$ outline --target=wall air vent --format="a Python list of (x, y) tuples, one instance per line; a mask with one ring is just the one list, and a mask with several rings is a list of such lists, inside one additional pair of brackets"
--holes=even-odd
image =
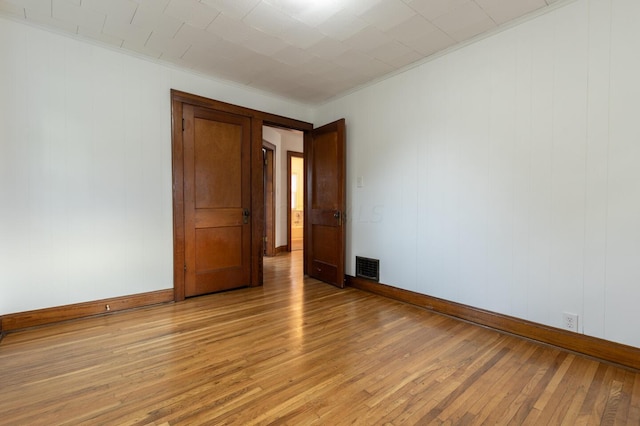
[(363, 278), (376, 281), (377, 283), (379, 280), (379, 260), (364, 257), (356, 256), (356, 277)]

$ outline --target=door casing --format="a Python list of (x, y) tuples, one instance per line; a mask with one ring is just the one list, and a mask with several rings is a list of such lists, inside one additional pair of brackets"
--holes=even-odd
[(275, 256), (276, 252), (275, 245), (275, 207), (276, 201), (275, 197), (276, 193), (276, 183), (275, 162), (276, 146), (266, 141), (263, 141), (263, 147), (265, 154), (263, 169), (264, 183), (264, 188), (263, 190), (265, 199), (264, 208), (264, 227), (263, 235), (265, 239), (263, 252), (265, 256)]

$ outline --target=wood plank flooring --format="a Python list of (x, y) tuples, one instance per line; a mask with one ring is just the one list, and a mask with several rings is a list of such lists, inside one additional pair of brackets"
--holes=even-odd
[(265, 287), (232, 291), (169, 304), (85, 319), (8, 334), (0, 343), (0, 425), (98, 425), (287, 424), (293, 425), (508, 424), (556, 425), (640, 424), (640, 374), (466, 323), (354, 289), (340, 290), (312, 279), (302, 279), (301, 252), (265, 260)]

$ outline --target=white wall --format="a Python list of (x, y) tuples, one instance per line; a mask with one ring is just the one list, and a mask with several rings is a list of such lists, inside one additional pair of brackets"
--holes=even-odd
[[(640, 347), (640, 316), (637, 304), (640, 299), (640, 119), (640, 2), (633, 0), (580, 0), (320, 107), (313, 121), (317, 126), (344, 116), (347, 122), (349, 223), (346, 272), (353, 274), (356, 254), (380, 259), (381, 282), (406, 289), (558, 327), (564, 311), (580, 314), (579, 330), (585, 334)], [(364, 187), (356, 188), (356, 177), (363, 177)]]
[(170, 92), (172, 88), (307, 121), (311, 114), (310, 108), (253, 90), (212, 80), (11, 21), (0, 19), (0, 315), (10, 313), (164, 289), (172, 288), (172, 226)]
[(288, 242), (287, 235), (287, 151), (303, 152), (304, 144), (303, 133), (296, 131), (288, 131), (276, 128), (263, 126), (263, 139), (264, 139), (276, 146), (275, 165), (276, 170), (275, 174), (276, 198), (276, 219), (275, 217), (276, 227), (275, 232), (276, 236), (275, 247), (286, 246)]

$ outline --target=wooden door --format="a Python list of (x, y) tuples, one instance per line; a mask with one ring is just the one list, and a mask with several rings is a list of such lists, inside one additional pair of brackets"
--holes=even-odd
[(250, 217), (251, 195), (250, 167), (251, 127), (250, 118), (185, 104), (183, 108), (184, 142), (184, 215), (185, 237), (185, 296), (189, 297), (249, 285), (251, 269), (251, 222)]
[(305, 163), (307, 170), (306, 214), (308, 226), (305, 224), (305, 247), (306, 271), (308, 275), (339, 287), (344, 288), (345, 225), (346, 197), (345, 183), (346, 177), (346, 155), (345, 122), (343, 119), (311, 131), (305, 145)]

